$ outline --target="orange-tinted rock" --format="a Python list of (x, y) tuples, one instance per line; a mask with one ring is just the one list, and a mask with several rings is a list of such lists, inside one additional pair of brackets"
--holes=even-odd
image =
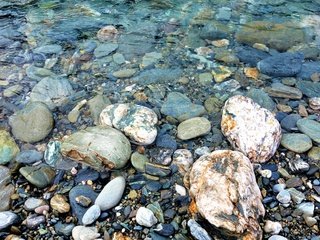
[(107, 41), (114, 40), (118, 35), (118, 31), (114, 26), (110, 25), (109, 25), (102, 28), (97, 32), (97, 36), (98, 40), (102, 42)]

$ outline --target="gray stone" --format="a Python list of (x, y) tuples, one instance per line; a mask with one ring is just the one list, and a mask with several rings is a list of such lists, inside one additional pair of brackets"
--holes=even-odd
[(283, 190), (279, 192), (276, 197), (279, 202), (283, 204), (288, 204), (291, 200), (291, 196), (289, 192), (290, 191), (284, 190)]
[(268, 240), (288, 240), (288, 239), (280, 235), (274, 235), (270, 237), (269, 236)]
[(145, 166), (148, 161), (149, 163), (149, 160), (147, 156), (139, 153), (140, 152), (134, 152), (131, 156), (131, 163), (133, 167), (137, 170), (141, 172), (145, 172)]
[(44, 188), (51, 184), (55, 176), (56, 175), (54, 170), (50, 167), (46, 165), (39, 165), (37, 166), (31, 166), (21, 167), (19, 170), (20, 174), (21, 174), (31, 183), (39, 188)]
[(227, 7), (223, 7), (219, 8), (217, 13), (216, 15), (216, 19), (222, 21), (229, 21), (231, 17), (231, 8)]
[(31, 214), (33, 215), (29, 215), (26, 220), (26, 226), (31, 229), (33, 229), (37, 228), (40, 224), (45, 223), (46, 219), (45, 216), (41, 215), (39, 216), (35, 214)]
[(12, 128), (12, 132), (14, 136), (18, 139), (26, 142), (31, 143), (37, 142), (45, 138), (51, 131), (53, 127), (53, 116), (51, 112), (46, 105), (40, 102), (30, 102), (26, 107), (12, 115), (9, 119), (9, 123)]
[(30, 65), (30, 66), (26, 68), (26, 73), (27, 75), (30, 79), (39, 81), (46, 77), (56, 78), (56, 74), (49, 70), (48, 69), (36, 67), (32, 65)]
[(320, 144), (320, 123), (316, 121), (307, 119), (301, 119), (297, 121), (297, 126), (300, 131), (307, 135), (315, 142), (319, 144)]
[(235, 48), (237, 56), (240, 60), (240, 61), (250, 65), (252, 67), (256, 67), (257, 63), (262, 60), (270, 56), (269, 54), (265, 52), (249, 46), (243, 46)]
[(32, 197), (31, 197), (27, 199), (24, 204), (24, 209), (28, 211), (32, 211), (36, 209), (38, 207), (46, 204), (46, 202), (44, 200)]
[(296, 212), (297, 210), (299, 214), (300, 212), (300, 215), (309, 216), (313, 216), (314, 212), (315, 206), (313, 202), (304, 202), (297, 205), (296, 210)]
[(157, 130), (155, 125), (157, 124), (158, 120), (156, 113), (152, 110), (146, 107), (134, 104), (114, 104), (108, 106), (101, 112), (100, 117), (100, 124), (103, 125), (112, 126), (124, 132), (125, 135), (129, 137), (132, 142), (142, 145), (148, 145), (154, 142), (157, 135)]
[(297, 153), (302, 153), (308, 151), (312, 146), (312, 142), (310, 138), (307, 135), (298, 133), (286, 133), (288, 134), (283, 134), (281, 141), (281, 145), (290, 150)]
[(258, 68), (261, 73), (271, 76), (276, 77), (286, 77), (295, 76), (296, 74), (300, 72), (304, 58), (303, 54), (299, 53), (291, 53), (287, 52), (285, 53), (280, 53), (266, 58), (260, 61), (257, 65)]
[(274, 101), (271, 99), (267, 93), (260, 89), (256, 89), (252, 88), (247, 92), (246, 96), (252, 99), (254, 102), (258, 104), (262, 107), (268, 109), (269, 111), (273, 111), (274, 110), (276, 105)]
[(204, 218), (215, 227), (218, 227), (223, 234), (228, 236), (232, 235), (240, 239), (243, 237), (249, 239), (262, 239), (262, 232), (258, 220), (260, 216), (264, 216), (265, 211), (261, 201), (262, 197), (258, 186), (256, 182), (251, 162), (245, 155), (240, 152), (227, 150), (218, 150), (201, 157), (194, 163), (190, 172), (190, 196), (194, 202), (199, 213)]
[(196, 118), (191, 118), (182, 122), (178, 125), (177, 132), (177, 137), (182, 140), (187, 140), (201, 136), (205, 135), (209, 133), (211, 129), (211, 124), (206, 118), (202, 117), (194, 117)]
[(3, 96), (9, 98), (20, 94), (23, 89), (23, 86), (19, 85), (15, 85), (11, 86), (7, 88), (3, 91)]
[(140, 225), (147, 227), (151, 227), (155, 224), (157, 223), (157, 218), (155, 217), (153, 212), (147, 208), (144, 207), (140, 207), (137, 212), (136, 215), (136, 222)]
[(89, 108), (90, 112), (95, 124), (98, 125), (100, 116), (100, 114), (102, 111), (104, 109), (109, 105), (112, 103), (110, 101), (106, 96), (102, 95), (98, 95), (88, 101)]
[(8, 132), (4, 130), (0, 130), (0, 165), (2, 165), (6, 164), (12, 160), (19, 152), (20, 151), (18, 146)]
[(113, 128), (106, 126), (100, 126), (96, 127), (88, 127), (87, 129), (79, 131), (74, 133), (70, 136), (62, 143), (61, 148), (61, 153), (65, 156), (77, 161), (87, 164), (93, 168), (97, 170), (102, 170), (102, 168), (106, 167), (110, 169), (118, 169), (124, 167), (129, 159), (131, 154), (131, 147), (130, 143), (126, 137), (119, 131)]
[(1, 211), (0, 214), (0, 230), (6, 229), (8, 227), (12, 225), (17, 222), (19, 218), (18, 215), (10, 211)]
[(318, 61), (315, 61), (311, 62), (307, 62), (303, 63), (300, 73), (296, 76), (304, 80), (310, 80), (312, 74), (316, 73), (320, 73), (320, 62)]
[(236, 95), (227, 100), (223, 109), (221, 124), (221, 128), (222, 132), (227, 138), (234, 148), (242, 152), (253, 162), (266, 162), (272, 157), (279, 145), (281, 137), (281, 128), (279, 123), (270, 111), (261, 107), (251, 99), (240, 95)]
[(68, 224), (65, 224), (60, 221), (58, 223), (54, 225), (55, 231), (59, 234), (61, 234), (66, 236), (70, 236), (72, 232), (72, 229), (76, 226), (72, 223)]
[(68, 80), (64, 78), (59, 78), (48, 77), (44, 78), (38, 83), (34, 86), (30, 95), (30, 101), (33, 102), (39, 101), (44, 103), (52, 110), (56, 107), (62, 106), (67, 100), (69, 96), (73, 94), (74, 92), (71, 85)]
[(0, 211), (5, 211), (10, 209), (11, 199), (11, 194), (12, 196), (15, 192), (15, 187), (11, 184), (10, 184), (6, 186), (0, 186)]
[(94, 221), (98, 219), (101, 213), (100, 207), (97, 205), (92, 205), (86, 212), (83, 217), (82, 219), (82, 223), (85, 225), (89, 225), (93, 223)]
[(188, 221), (188, 227), (190, 228), (190, 232), (193, 237), (198, 240), (212, 240), (212, 239), (204, 228), (201, 227), (195, 220), (191, 219), (189, 220)]
[(34, 49), (33, 52), (35, 53), (52, 54), (58, 54), (62, 52), (62, 47), (60, 45), (56, 44), (52, 44), (50, 45), (43, 45)]
[(171, 69), (152, 69), (143, 71), (137, 76), (133, 78), (133, 81), (138, 83), (142, 85), (155, 84), (155, 83), (159, 84), (172, 83), (176, 82), (180, 78), (182, 74), (182, 70), (177, 68), (173, 68)]
[(39, 152), (35, 150), (25, 150), (21, 152), (16, 156), (15, 160), (20, 163), (27, 164), (32, 164), (36, 162), (41, 161), (43, 158), (43, 153)]
[(116, 50), (117, 50), (118, 46), (118, 44), (114, 43), (107, 43), (103, 44), (98, 45), (98, 47), (94, 50), (94, 54), (96, 58), (101, 58), (107, 56)]
[(0, 164), (0, 188), (1, 188), (5, 186), (11, 182), (11, 178), (10, 169), (4, 166), (1, 166)]
[(161, 109), (161, 113), (175, 118), (179, 120), (179, 121), (183, 121), (189, 119), (193, 117), (197, 117), (202, 115), (206, 112), (204, 107), (202, 105), (198, 105), (191, 102), (191, 101), (188, 97), (181, 93), (177, 92), (172, 92), (170, 93), (169, 93), (166, 100), (162, 106)]
[(297, 130), (297, 126), (296, 124), (299, 119), (301, 119), (301, 116), (298, 114), (291, 114), (287, 116), (281, 120), (281, 127), (286, 130), (290, 132), (290, 131)]
[(278, 193), (283, 190), (285, 189), (286, 185), (284, 184), (275, 184), (273, 187), (273, 191), (276, 193)]
[(267, 220), (264, 227), (264, 230), (266, 233), (277, 234), (282, 230), (282, 227), (280, 222), (275, 222), (268, 220)]
[(286, 190), (290, 193), (292, 199), (296, 204), (300, 204), (305, 198), (305, 194), (303, 194), (303, 193), (299, 191), (294, 188), (290, 188)]
[(302, 93), (299, 89), (292, 87), (287, 86), (281, 83), (273, 83), (270, 88), (267, 88), (266, 90), (270, 96), (274, 97), (292, 99), (301, 99), (302, 97)]
[(101, 211), (104, 211), (114, 207), (115, 206), (119, 203), (122, 197), (123, 193), (125, 189), (125, 181), (124, 177), (120, 176), (119, 176), (109, 182), (103, 189), (100, 193), (95, 201), (95, 205), (97, 205), (100, 207)]
[(320, 88), (320, 82), (302, 81), (302, 80), (297, 82), (296, 87), (300, 89), (303, 94), (310, 98), (314, 97), (318, 97), (319, 96)]
[(123, 69), (116, 71), (112, 73), (113, 76), (117, 78), (129, 78), (133, 76), (136, 72), (138, 70), (134, 69)]

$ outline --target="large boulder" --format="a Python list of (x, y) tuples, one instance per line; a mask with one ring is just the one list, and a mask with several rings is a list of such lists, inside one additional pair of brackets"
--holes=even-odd
[(248, 158), (240, 152), (228, 150), (219, 150), (201, 157), (194, 163), (190, 173), (190, 195), (196, 207), (196, 211), (223, 234), (229, 236), (234, 236), (238, 239), (255, 240), (262, 239), (262, 231), (259, 225), (258, 218), (264, 216), (265, 211), (261, 201), (262, 197), (254, 175), (252, 164)]
[(66, 156), (81, 163), (87, 164), (93, 168), (97, 170), (101, 170), (105, 167), (112, 169), (118, 169), (124, 167), (129, 159), (131, 154), (131, 147), (130, 143), (126, 137), (119, 131), (113, 128), (106, 126), (99, 126), (95, 127), (88, 127), (87, 129), (79, 131), (74, 133), (65, 140), (61, 145), (61, 153)]
[(112, 126), (124, 132), (130, 139), (132, 141), (138, 144), (147, 145), (153, 143), (157, 135), (157, 130), (155, 125), (157, 124), (158, 120), (156, 113), (152, 110), (146, 107), (138, 105), (132, 104), (115, 104), (107, 106), (101, 113), (100, 116), (100, 124), (103, 125)]
[(12, 132), (15, 137), (20, 140), (31, 143), (37, 142), (45, 138), (51, 131), (53, 127), (53, 116), (51, 112), (46, 105), (40, 102), (30, 102), (26, 107), (21, 110), (17, 112), (9, 118), (9, 123), (12, 128)]
[(238, 95), (232, 97), (227, 100), (223, 109), (221, 124), (221, 129), (223, 133), (234, 148), (242, 152), (253, 162), (265, 162), (272, 157), (280, 144), (281, 136), (281, 127), (279, 123), (269, 110), (262, 108), (259, 104), (254, 103), (252, 99)]

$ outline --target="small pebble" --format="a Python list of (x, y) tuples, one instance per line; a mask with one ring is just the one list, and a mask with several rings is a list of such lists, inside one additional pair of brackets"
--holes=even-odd
[(287, 190), (284, 190), (280, 191), (276, 197), (279, 202), (283, 204), (286, 204), (290, 202), (291, 198), (290, 194)]
[(281, 223), (277, 222), (272, 222), (274, 221), (267, 220), (264, 227), (264, 231), (267, 233), (276, 234), (278, 234), (282, 229)]
[(98, 219), (101, 213), (100, 207), (96, 205), (91, 206), (88, 210), (87, 210), (82, 219), (82, 223), (85, 225), (89, 225), (93, 223), (96, 219)]
[(136, 217), (136, 222), (140, 225), (147, 227), (151, 227), (155, 224), (156, 224), (158, 220), (157, 219), (154, 215), (154, 213), (150, 210), (144, 207), (140, 207), (137, 212)]

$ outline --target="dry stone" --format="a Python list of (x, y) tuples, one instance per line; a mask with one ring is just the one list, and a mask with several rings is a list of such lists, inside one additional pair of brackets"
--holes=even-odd
[(201, 157), (194, 163), (190, 173), (190, 195), (196, 206), (197, 212), (215, 227), (221, 230), (222, 234), (235, 236), (239, 239), (262, 239), (262, 231), (259, 225), (258, 218), (264, 216), (265, 211), (261, 202), (262, 198), (258, 185), (257, 185), (251, 162), (247, 157), (238, 151), (224, 150), (219, 150)]
[(131, 141), (143, 145), (147, 145), (153, 143), (157, 135), (157, 130), (155, 126), (158, 121), (156, 113), (152, 110), (146, 107), (138, 105), (130, 104), (115, 104), (107, 106), (101, 113), (100, 116), (100, 121), (101, 125), (112, 126), (122, 131), (129, 137)]
[(61, 153), (65, 156), (77, 161), (87, 164), (96, 170), (100, 170), (104, 167), (111, 169), (115, 168), (116, 169), (122, 168), (126, 164), (130, 157), (131, 153), (131, 147), (130, 143), (126, 137), (119, 131), (113, 128), (106, 126), (98, 126), (96, 127), (88, 127), (87, 129), (79, 131), (74, 133), (65, 140), (61, 145)]
[(270, 111), (253, 102), (251, 99), (243, 96), (238, 95), (232, 97), (227, 100), (223, 109), (221, 124), (221, 128), (222, 132), (235, 149), (242, 152), (253, 162), (266, 162), (272, 157), (279, 145), (281, 138), (281, 128), (279, 123)]

